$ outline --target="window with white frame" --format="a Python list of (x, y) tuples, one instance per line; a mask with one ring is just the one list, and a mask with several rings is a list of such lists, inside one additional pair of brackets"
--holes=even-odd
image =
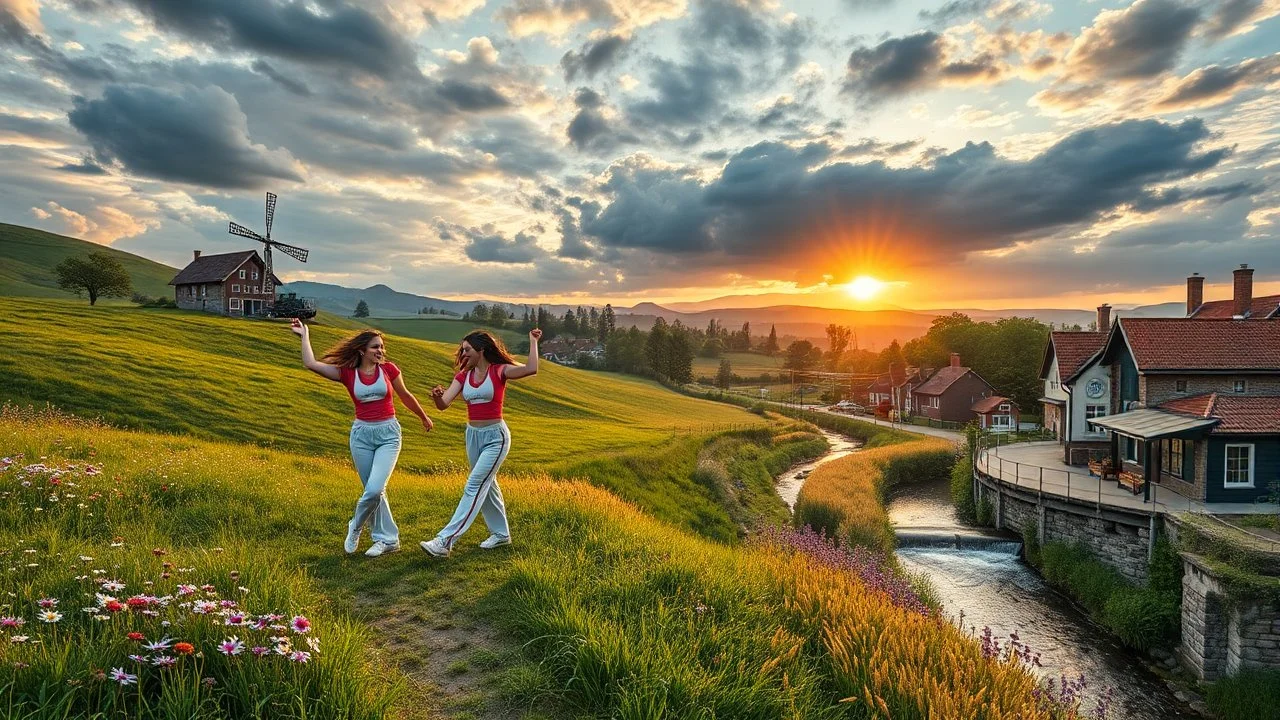
[(259, 272), (255, 269), (252, 273), (252, 279), (254, 280), (258, 280), (259, 278)]
[(1225, 448), (1225, 462), (1224, 487), (1253, 487), (1254, 457), (1253, 444), (1228, 444)]
[(232, 292), (240, 293), (240, 285), (238, 284), (233, 284), (232, 287)]
[(1007, 403), (1000, 404), (998, 409), (1003, 412), (1008, 412), (1010, 409), (1010, 405)]
[(1164, 473), (1175, 477), (1182, 478), (1183, 474), (1185, 445), (1183, 440), (1177, 439), (1166, 439), (1161, 444), (1161, 463)]
[(254, 294), (261, 294), (261, 287), (257, 285), (255, 285), (254, 287), (253, 285), (253, 290)]
[(1013, 420), (1011, 415), (1004, 414), (1002, 415), (991, 415), (991, 428), (1013, 428)]
[(207, 296), (207, 285), (203, 283), (200, 287), (200, 295), (203, 297)]
[(246, 279), (246, 270), (244, 269), (240, 269), (238, 274), (238, 278), (242, 280)]
[(1233, 383), (1233, 392), (1238, 393), (1242, 393), (1246, 392), (1246, 380), (1235, 380)]
[(1085, 407), (1086, 427), (1088, 432), (1102, 432), (1099, 428), (1088, 421), (1094, 418), (1107, 416), (1107, 405), (1103, 404), (1090, 404)]
[(230, 298), (230, 310), (241, 310), (241, 303), (239, 298)]

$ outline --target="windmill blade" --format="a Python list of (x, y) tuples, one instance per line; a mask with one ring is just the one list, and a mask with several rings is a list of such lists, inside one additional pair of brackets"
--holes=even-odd
[(266, 220), (265, 225), (266, 237), (270, 239), (271, 232), (277, 197), (275, 193), (266, 192)]
[(306, 249), (274, 241), (269, 241), (268, 247), (275, 247), (294, 258), (302, 262), (306, 262), (308, 257), (309, 251)]
[(263, 242), (267, 242), (267, 239), (258, 234), (257, 233), (234, 222), (230, 222), (229, 227), (229, 233), (235, 235), (253, 239)]

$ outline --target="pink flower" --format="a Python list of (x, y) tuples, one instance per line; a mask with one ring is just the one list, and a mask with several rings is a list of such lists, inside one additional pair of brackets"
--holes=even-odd
[(21, 627), (26, 621), (20, 617), (14, 617), (6, 616), (4, 617), (0, 617), (0, 628), (11, 629)]
[(262, 646), (256, 646), (251, 649), (252, 654), (256, 657), (261, 657), (266, 654), (270, 652), (270, 649)]
[(134, 654), (131, 654), (127, 656), (130, 660), (139, 663), (147, 663), (150, 659), (146, 656)]
[(154, 657), (151, 662), (153, 666), (161, 668), (171, 668), (177, 665), (177, 657), (162, 655)]
[(243, 643), (236, 637), (232, 636), (222, 642), (219, 646), (219, 651), (225, 655), (232, 656), (238, 655), (243, 651), (244, 647)]
[(126, 586), (125, 584), (116, 580), (108, 580), (101, 583), (103, 590), (110, 592), (118, 592), (124, 590)]
[(301, 634), (309, 632), (311, 628), (311, 623), (305, 616), (295, 616), (291, 621), (291, 626), (294, 631)]
[(246, 624), (246, 616), (240, 613), (234, 613), (226, 617), (225, 624), (229, 626), (238, 626)]
[(149, 651), (157, 651), (170, 649), (169, 648), (172, 642), (171, 638), (165, 636), (162, 640), (148, 643), (142, 647)]
[(55, 598), (42, 598), (37, 601), (38, 606), (43, 609), (52, 609), (57, 607), (59, 600)]
[(196, 593), (197, 589), (195, 586), (191, 585), (184, 584), (180, 584), (177, 588), (178, 595), (190, 595)]
[(136, 684), (138, 677), (127, 673), (121, 668), (113, 668), (110, 674), (111, 679), (122, 685)]
[(211, 677), (206, 677), (202, 679), (202, 684), (208, 687), (212, 687), (217, 684), (215, 678)]
[(211, 601), (197, 601), (193, 606), (192, 611), (197, 614), (209, 614), (217, 609), (217, 604)]
[(305, 663), (309, 661), (311, 657), (310, 653), (302, 651), (295, 651), (290, 654), (289, 659), (294, 662), (301, 663)]

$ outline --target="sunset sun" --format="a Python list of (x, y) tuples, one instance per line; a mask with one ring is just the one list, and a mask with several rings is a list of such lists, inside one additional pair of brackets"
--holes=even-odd
[(880, 293), (885, 284), (872, 277), (863, 275), (857, 277), (846, 286), (847, 292), (854, 298), (860, 301), (870, 300)]

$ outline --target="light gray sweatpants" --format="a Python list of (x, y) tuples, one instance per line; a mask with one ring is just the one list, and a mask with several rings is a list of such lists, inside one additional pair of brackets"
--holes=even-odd
[(350, 451), (364, 490), (356, 505), (354, 515), (349, 524), (349, 530), (370, 524), (371, 540), (392, 544), (399, 544), (399, 533), (390, 510), (385, 493), (387, 483), (396, 463), (401, 449), (402, 437), (401, 426), (394, 417), (383, 421), (371, 422), (356, 420), (353, 424), (350, 436)]
[(437, 534), (437, 538), (447, 547), (452, 548), (456, 541), (467, 531), (478, 514), (482, 514), (490, 533), (507, 538), (510, 533), (502, 495), (496, 479), (497, 472), (510, 450), (510, 432), (504, 421), (495, 424), (479, 428), (468, 425), (465, 432), (466, 451), (471, 468), (460, 502), (450, 522)]

